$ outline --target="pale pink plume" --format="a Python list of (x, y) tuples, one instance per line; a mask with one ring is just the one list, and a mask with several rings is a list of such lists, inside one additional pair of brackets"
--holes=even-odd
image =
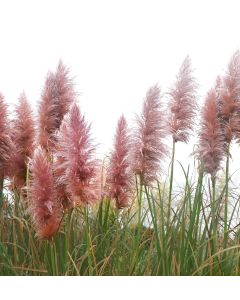
[(61, 156), (59, 154), (59, 150), (61, 149), (57, 143), (56, 143), (55, 147), (55, 151), (53, 157), (53, 165), (54, 175), (56, 183), (56, 188), (58, 201), (61, 203), (64, 210), (67, 210), (73, 207), (71, 197), (67, 190), (67, 186), (65, 180), (65, 159)]
[(219, 117), (221, 122), (221, 126), (223, 133), (225, 137), (225, 142), (229, 144), (236, 136), (239, 140), (240, 132), (240, 52), (238, 49), (233, 55), (228, 66), (227, 72), (225, 74), (222, 79), (222, 82), (219, 89), (220, 93), (219, 94)]
[(51, 140), (52, 136), (57, 128), (56, 111), (56, 98), (55, 83), (54, 74), (51, 72), (49, 72), (46, 79), (44, 89), (41, 96), (41, 100), (39, 104), (39, 108), (38, 131), (38, 142), (44, 149), (48, 149), (52, 146), (52, 142)]
[(199, 135), (199, 144), (197, 152), (197, 155), (202, 164), (203, 170), (205, 172), (211, 174), (212, 177), (215, 178), (216, 174), (220, 167), (220, 165), (225, 153), (224, 148), (224, 136), (220, 126), (220, 123), (218, 117), (217, 94), (215, 89), (211, 89), (208, 93), (202, 110), (201, 127)]
[(174, 142), (178, 142), (178, 141), (186, 143), (189, 141), (190, 134), (193, 130), (194, 126), (194, 119), (196, 116), (198, 106), (196, 102), (196, 94), (197, 86), (194, 78), (192, 74), (191, 61), (188, 55), (183, 62), (181, 66), (174, 85), (170, 90), (169, 95), (170, 99), (169, 100), (170, 119), (168, 123), (169, 131), (173, 138)]
[(66, 187), (66, 195), (70, 195), (71, 207), (81, 203), (86, 204), (97, 199), (99, 190), (96, 185), (96, 178), (98, 167), (98, 162), (95, 157), (95, 147), (92, 143), (92, 140), (90, 136), (90, 127), (86, 122), (77, 105), (74, 103), (69, 113), (64, 118), (59, 131), (57, 134), (56, 143), (57, 144), (55, 169), (58, 174), (61, 175), (58, 179), (58, 185), (61, 187)]
[(57, 197), (56, 186), (53, 174), (52, 166), (50, 162), (44, 149), (38, 146), (34, 152), (33, 158), (30, 164), (31, 177), (32, 177), (30, 186), (29, 197), (30, 212), (37, 232), (38, 237), (42, 239), (50, 239), (57, 232), (59, 228), (62, 215), (62, 210), (61, 205)]
[(35, 125), (31, 108), (26, 97), (25, 93), (22, 93), (19, 98), (19, 103), (16, 108), (15, 113), (15, 117), (11, 124), (12, 129), (11, 130), (12, 139), (14, 148), (11, 154), (11, 176), (15, 187), (20, 188), (24, 186), (26, 182), (27, 168), (27, 163), (28, 159), (32, 156), (34, 148), (35, 130)]
[(129, 202), (132, 192), (132, 173), (130, 168), (129, 157), (130, 141), (130, 137), (128, 131), (127, 123), (125, 117), (122, 115), (119, 119), (115, 136), (115, 140), (114, 149), (111, 156), (109, 165), (107, 169), (106, 185), (108, 192), (109, 198), (115, 199), (117, 208), (121, 208), (129, 206)]
[(59, 128), (63, 119), (64, 115), (68, 112), (70, 107), (73, 102), (75, 95), (73, 84), (71, 78), (69, 78), (69, 70), (65, 67), (61, 61), (60, 61), (55, 73), (49, 72), (46, 79), (39, 106), (39, 126), (38, 141), (40, 145), (46, 149), (51, 149), (54, 143), (54, 134)]
[(72, 105), (76, 95), (74, 90), (74, 86), (72, 80), (69, 76), (69, 69), (65, 66), (61, 60), (60, 59), (57, 69), (55, 73), (55, 82), (57, 94), (56, 112), (57, 114), (56, 118), (57, 122), (57, 129), (59, 129), (64, 116), (69, 110), (71, 106)]
[(141, 184), (150, 185), (153, 181), (158, 179), (158, 175), (161, 170), (161, 163), (166, 153), (166, 148), (163, 142), (163, 139), (165, 135), (164, 120), (164, 115), (161, 108), (160, 95), (160, 91), (159, 86), (155, 85), (148, 90), (143, 106), (143, 111), (141, 116), (137, 118), (137, 126), (134, 131), (132, 138), (132, 169), (134, 173), (140, 176), (140, 180)]
[(10, 156), (12, 149), (12, 145), (10, 133), (10, 123), (8, 119), (7, 105), (4, 101), (4, 98), (2, 94), (0, 94), (0, 180), (2, 180), (5, 176), (9, 175), (9, 170)]

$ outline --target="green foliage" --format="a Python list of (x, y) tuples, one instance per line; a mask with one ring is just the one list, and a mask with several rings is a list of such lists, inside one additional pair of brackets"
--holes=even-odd
[[(104, 199), (94, 206), (84, 207), (78, 207), (69, 211), (64, 215), (59, 232), (49, 241), (42, 241), (37, 238), (28, 213), (26, 200), (17, 194), (3, 196), (0, 214), (0, 275), (7, 275), (240, 275), (240, 236), (233, 218), (238, 209), (239, 201), (237, 198), (230, 216), (224, 213), (225, 189), (213, 191), (207, 190), (203, 175), (200, 171), (197, 182), (191, 182), (189, 171), (183, 170), (185, 184), (181, 193), (177, 195), (172, 191), (167, 190), (158, 183), (157, 188), (138, 187), (136, 198), (131, 208), (122, 210), (117, 210), (109, 199)], [(171, 203), (171, 209), (169, 213), (169, 203)], [(223, 231), (227, 223), (227, 231)], [(9, 197), (13, 197), (14, 202)]]

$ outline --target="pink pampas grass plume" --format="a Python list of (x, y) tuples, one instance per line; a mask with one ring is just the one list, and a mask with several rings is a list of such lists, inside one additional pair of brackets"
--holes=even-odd
[(27, 164), (28, 158), (32, 156), (34, 148), (35, 130), (35, 126), (31, 108), (24, 92), (20, 96), (18, 105), (15, 112), (15, 117), (11, 125), (12, 129), (11, 132), (14, 149), (11, 154), (12, 179), (15, 187), (20, 188), (24, 186), (26, 182), (27, 168)]
[(221, 122), (221, 126), (223, 133), (225, 137), (225, 143), (230, 144), (233, 139), (240, 136), (240, 52), (238, 49), (232, 56), (228, 66), (227, 73), (223, 76), (221, 84), (219, 88), (219, 117)]
[(60, 59), (57, 69), (55, 73), (55, 82), (57, 94), (56, 112), (57, 114), (56, 118), (57, 122), (57, 129), (59, 129), (62, 121), (65, 115), (69, 110), (73, 102), (76, 95), (74, 90), (74, 86), (72, 80), (69, 76), (69, 69), (65, 66), (61, 60)]
[(29, 197), (30, 211), (36, 230), (38, 237), (42, 239), (50, 239), (58, 231), (62, 216), (62, 211), (60, 203), (57, 198), (56, 186), (52, 170), (52, 166), (47, 157), (45, 150), (39, 146), (34, 152), (33, 158), (30, 165), (31, 177), (32, 177), (30, 186)]
[(73, 207), (79, 203), (87, 204), (95, 200), (99, 197), (99, 190), (96, 185), (96, 178), (98, 167), (98, 162), (95, 158), (95, 146), (93, 146), (90, 134), (90, 127), (86, 122), (77, 105), (73, 104), (68, 114), (64, 118), (56, 137), (57, 141), (55, 170), (61, 175), (58, 180), (58, 186), (66, 186), (66, 194), (70, 196), (71, 206)]
[(220, 164), (223, 158), (225, 153), (224, 148), (224, 135), (223, 135), (218, 117), (217, 96), (215, 89), (211, 89), (208, 93), (202, 110), (201, 129), (199, 135), (199, 146), (197, 152), (198, 157), (202, 163), (204, 173), (205, 172), (211, 174), (212, 178), (216, 178), (216, 174), (220, 167)]
[(51, 138), (53, 134), (57, 128), (56, 123), (57, 125), (56, 116), (56, 96), (53, 92), (55, 89), (54, 74), (51, 72), (49, 72), (46, 79), (44, 89), (42, 93), (41, 100), (39, 106), (39, 111), (38, 130), (39, 128), (38, 137), (38, 143), (45, 149), (47, 149), (52, 146), (52, 143)]
[(8, 176), (9, 170), (10, 156), (12, 148), (12, 144), (10, 134), (10, 129), (8, 117), (7, 106), (4, 101), (4, 98), (2, 94), (0, 94), (0, 180), (4, 180), (3, 179), (7, 174)]
[(60, 60), (57, 69), (55, 73), (49, 72), (46, 79), (44, 89), (42, 93), (41, 100), (39, 106), (39, 128), (38, 141), (40, 145), (46, 149), (51, 149), (54, 143), (54, 134), (59, 128), (63, 119), (64, 115), (68, 112), (70, 107), (74, 100), (75, 94), (72, 81), (69, 77), (69, 70), (65, 67)]
[(110, 159), (110, 163), (107, 169), (107, 173), (106, 184), (110, 198), (115, 199), (117, 208), (122, 208), (128, 206), (131, 195), (132, 185), (132, 173), (130, 169), (129, 156), (129, 152), (130, 144), (127, 123), (125, 117), (122, 115), (119, 119), (115, 136), (115, 140), (114, 151), (113, 151)]
[(67, 210), (73, 207), (72, 203), (71, 196), (67, 191), (67, 186), (65, 181), (64, 180), (65, 171), (64, 164), (65, 166), (65, 161), (63, 157), (58, 155), (58, 151), (60, 150), (56, 142), (55, 151), (53, 157), (53, 165), (54, 175), (56, 183), (56, 188), (58, 201), (61, 203), (64, 210)]
[(168, 124), (170, 133), (171, 133), (174, 142), (179, 142), (177, 141), (188, 143), (190, 134), (193, 130), (194, 124), (194, 119), (196, 116), (197, 107), (196, 98), (196, 92), (197, 86), (194, 78), (192, 74), (191, 61), (188, 55), (183, 62), (180, 68), (176, 81), (174, 85), (171, 89), (169, 93), (170, 98), (169, 102), (170, 116), (170, 120)]
[(158, 174), (161, 169), (161, 160), (165, 157), (166, 153), (166, 148), (162, 140), (165, 136), (164, 121), (164, 115), (161, 109), (160, 95), (160, 91), (159, 86), (155, 85), (148, 90), (143, 106), (143, 111), (141, 116), (137, 118), (137, 126), (132, 137), (132, 169), (135, 174), (139, 175), (140, 179), (140, 183), (146, 185), (150, 185), (153, 181), (158, 179)]

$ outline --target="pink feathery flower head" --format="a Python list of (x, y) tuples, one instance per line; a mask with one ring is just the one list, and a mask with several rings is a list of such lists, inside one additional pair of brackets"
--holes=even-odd
[[(221, 76), (218, 75), (215, 82), (215, 90), (217, 98), (218, 100), (221, 92), (222, 84), (222, 80)], [(217, 102), (218, 104), (218, 101)]]
[(92, 143), (92, 140), (90, 136), (90, 125), (87, 124), (77, 105), (73, 104), (68, 114), (64, 118), (59, 131), (56, 136), (56, 144), (57, 144), (55, 169), (57, 173), (62, 174), (58, 179), (58, 186), (66, 186), (66, 194), (70, 196), (71, 206), (73, 207), (79, 203), (86, 204), (96, 200), (99, 195), (99, 188), (96, 187), (96, 176), (98, 168), (98, 161), (95, 157), (95, 147)]
[(228, 67), (227, 71), (223, 77), (219, 90), (220, 91), (218, 104), (219, 110), (219, 116), (221, 123), (221, 127), (225, 137), (225, 142), (229, 144), (233, 139), (240, 136), (240, 52), (238, 49), (232, 56), (230, 61)]
[(199, 146), (197, 151), (197, 155), (202, 164), (204, 172), (209, 173), (214, 178), (216, 174), (220, 167), (220, 164), (223, 158), (225, 153), (224, 146), (224, 136), (220, 126), (220, 122), (218, 118), (217, 94), (215, 89), (211, 89), (208, 93), (206, 97), (205, 103), (202, 110), (201, 127), (199, 135)]
[(194, 78), (192, 74), (191, 61), (188, 55), (183, 62), (181, 66), (174, 86), (170, 89), (169, 96), (170, 97), (169, 101), (170, 119), (168, 123), (168, 127), (169, 131), (173, 138), (174, 142), (179, 142), (177, 141), (188, 143), (190, 134), (193, 130), (194, 126), (194, 119), (196, 116), (197, 108), (196, 95), (197, 85)]
[(55, 91), (55, 85), (54, 74), (51, 72), (49, 72), (46, 78), (44, 89), (41, 96), (41, 100), (39, 104), (39, 108), (38, 129), (38, 143), (45, 149), (49, 149), (52, 145), (51, 138), (53, 134), (57, 128), (56, 113), (56, 96), (53, 92)]
[[(57, 141), (54, 149), (53, 162), (54, 178), (55, 176), (57, 194), (58, 202), (59, 200), (62, 205), (63, 209), (66, 210), (70, 209), (73, 207), (70, 193), (67, 190), (67, 184), (65, 180), (65, 161), (64, 157), (59, 155), (59, 151), (61, 150), (61, 146), (60, 148), (58, 144)], [(55, 133), (58, 134), (58, 133), (59, 132)]]
[(57, 198), (56, 185), (53, 174), (52, 166), (50, 162), (47, 157), (46, 151), (39, 145), (35, 150), (30, 164), (31, 178), (32, 176), (29, 192), (30, 200), (29, 198), (30, 211), (36, 230), (38, 237), (42, 239), (50, 239), (58, 231), (60, 224), (62, 216), (62, 210), (61, 205)]
[(4, 101), (4, 97), (0, 92), (0, 180), (2, 180), (5, 176), (9, 175), (9, 166), (11, 153), (12, 149), (12, 145), (10, 133), (10, 123), (8, 119), (7, 105)]
[(74, 90), (73, 80), (69, 77), (69, 69), (65, 66), (61, 60), (60, 59), (57, 69), (55, 73), (55, 82), (57, 94), (57, 101), (56, 105), (57, 105), (56, 109), (57, 117), (57, 129), (59, 129), (62, 121), (65, 115), (69, 110), (75, 98), (76, 94)]
[(39, 132), (38, 141), (40, 145), (46, 149), (51, 149), (54, 143), (54, 138), (56, 130), (58, 130), (65, 114), (69, 111), (70, 107), (74, 100), (75, 96), (74, 86), (73, 85), (72, 80), (69, 76), (69, 70), (63, 64), (61, 60), (58, 65), (57, 69), (55, 73), (49, 72), (46, 79), (39, 106)]
[(115, 141), (114, 150), (111, 156), (109, 165), (107, 169), (106, 185), (110, 198), (115, 199), (117, 208), (121, 208), (129, 206), (129, 200), (131, 196), (132, 192), (132, 173), (130, 167), (129, 159), (130, 139), (128, 131), (127, 123), (125, 117), (122, 115), (119, 119), (115, 136)]
[(24, 92), (19, 96), (19, 103), (16, 108), (15, 113), (15, 117), (11, 124), (11, 130), (12, 140), (14, 148), (11, 154), (11, 167), (12, 165), (11, 175), (15, 187), (20, 188), (24, 186), (26, 182), (27, 168), (27, 164), (28, 158), (32, 157), (33, 152), (34, 148), (35, 130), (35, 125), (33, 117), (32, 110)]
[(131, 146), (132, 150), (132, 169), (134, 173), (140, 176), (140, 180), (141, 184), (150, 185), (153, 181), (158, 179), (158, 174), (161, 169), (161, 160), (165, 157), (166, 153), (166, 147), (162, 140), (165, 136), (164, 115), (161, 108), (160, 95), (160, 91), (159, 86), (155, 85), (148, 90), (143, 106), (143, 111), (141, 116), (137, 117), (137, 126), (134, 131), (132, 138)]

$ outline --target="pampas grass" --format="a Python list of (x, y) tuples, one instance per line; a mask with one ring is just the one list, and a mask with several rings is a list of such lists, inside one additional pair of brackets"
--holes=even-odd
[(172, 139), (172, 155), (170, 176), (169, 191), (169, 197), (168, 214), (170, 219), (171, 207), (172, 190), (173, 182), (174, 165), (175, 159), (176, 143), (179, 142), (188, 143), (190, 136), (194, 130), (195, 120), (197, 113), (198, 109), (197, 98), (197, 84), (195, 79), (193, 76), (193, 72), (191, 64), (191, 60), (188, 55), (184, 60), (180, 68), (175, 82), (171, 88), (168, 94), (169, 99), (168, 106), (169, 111), (167, 123), (167, 132), (171, 135)]
[(161, 169), (161, 165), (162, 161), (166, 154), (166, 148), (164, 144), (163, 139), (165, 136), (164, 120), (164, 116), (161, 105), (161, 101), (160, 88), (156, 85), (149, 89), (144, 100), (142, 114), (137, 117), (136, 121), (137, 125), (132, 136), (132, 169), (135, 174), (139, 176), (141, 184), (150, 185), (159, 178), (159, 172)]
[(68, 112), (70, 107), (74, 100), (75, 94), (73, 85), (72, 80), (69, 76), (69, 70), (65, 67), (61, 61), (60, 61), (55, 73), (51, 72), (48, 73), (46, 79), (44, 88), (42, 92), (41, 100), (39, 104), (38, 132), (38, 142), (41, 146), (47, 150), (51, 150), (54, 144), (54, 137), (56, 132), (59, 128), (63, 119), (64, 115)]
[(191, 61), (188, 55), (183, 62), (181, 66), (175, 82), (170, 90), (169, 95), (169, 107), (170, 113), (168, 125), (169, 131), (172, 136), (174, 142), (181, 142), (188, 143), (190, 135), (193, 131), (198, 107), (196, 93), (197, 89), (197, 85), (192, 73)]
[(133, 178), (130, 166), (129, 156), (130, 150), (130, 137), (128, 131), (127, 122), (123, 114), (119, 119), (116, 132), (115, 139), (114, 149), (111, 155), (109, 165), (107, 169), (107, 174), (106, 185), (108, 190), (108, 194), (110, 198), (115, 199), (117, 208), (128, 207), (130, 199), (132, 195), (132, 190)]
[(56, 185), (53, 174), (52, 165), (48, 160), (47, 155), (45, 150), (39, 146), (34, 152), (33, 158), (31, 161), (30, 169), (32, 178), (31, 181), (31, 185), (29, 191), (29, 210), (31, 214), (32, 218), (38, 237), (42, 239), (51, 239), (54, 234), (58, 231), (62, 214), (61, 205), (57, 198)]
[(224, 135), (221, 129), (220, 122), (218, 115), (218, 103), (217, 94), (215, 89), (211, 89), (208, 93), (206, 97), (202, 112), (201, 128), (199, 134), (199, 146), (197, 151), (199, 160), (201, 161), (204, 172), (209, 173), (215, 179), (217, 172), (220, 168), (221, 163), (225, 155)]
[[(144, 100), (142, 113), (136, 119), (132, 129), (123, 115), (118, 120), (113, 148), (108, 160), (101, 163), (97, 155), (97, 148), (91, 134), (91, 128), (76, 101), (72, 83), (65, 66), (60, 62), (56, 71), (48, 74), (40, 103), (37, 123), (39, 131), (34, 132), (34, 122), (25, 95), (21, 96), (14, 120), (10, 121), (4, 99), (0, 95), (0, 192), (0, 275), (240, 275), (239, 219), (238, 212), (240, 208), (239, 187), (233, 188), (229, 183), (230, 146), (233, 140), (238, 139), (239, 107), (239, 51), (233, 54), (225, 74), (217, 79), (215, 87), (209, 90), (202, 108), (198, 147), (195, 152), (198, 163), (194, 165), (191, 171), (179, 162), (182, 171), (176, 175), (173, 167), (176, 142), (188, 143), (191, 135), (194, 131), (197, 108), (196, 97), (196, 83), (193, 77), (189, 57), (184, 61), (176, 81), (168, 95), (170, 116), (163, 111), (163, 95), (156, 84), (149, 89)], [(174, 145), (170, 173), (165, 177), (161, 176), (168, 149), (164, 139), (169, 132)], [(174, 175), (177, 179), (181, 178), (181, 184), (176, 190), (172, 183)], [(22, 190), (27, 190), (27, 197), (22, 200)], [(12, 188), (8, 187), (9, 179), (16, 184)], [(221, 170), (225, 171), (225, 180), (223, 183)], [(3, 191), (3, 179), (6, 184)]]
[(12, 183), (16, 188), (20, 189), (26, 185), (27, 167), (28, 160), (32, 155), (34, 150), (35, 128), (35, 122), (33, 118), (32, 110), (26, 97), (25, 93), (22, 93), (19, 98), (19, 102), (16, 108), (15, 113), (15, 117), (11, 124), (11, 132), (13, 147), (11, 153), (11, 175)]
[(95, 179), (97, 175), (98, 165), (98, 161), (95, 157), (95, 147), (90, 136), (90, 126), (86, 123), (85, 118), (81, 113), (79, 107), (74, 103), (70, 110), (69, 114), (66, 115), (62, 123), (59, 131), (57, 135), (57, 149), (56, 153), (57, 161), (55, 165), (57, 171), (60, 171), (61, 175), (58, 181), (60, 186), (66, 186), (66, 190), (69, 194), (71, 198), (72, 207), (80, 203), (89, 203), (98, 199), (100, 187), (96, 185), (96, 181)]
[(4, 100), (4, 98), (2, 94), (0, 94), (0, 180), (3, 180), (4, 176), (8, 175), (9, 173), (8, 165), (10, 161), (10, 156), (12, 148), (12, 144), (10, 134), (10, 129), (8, 115), (7, 106)]

